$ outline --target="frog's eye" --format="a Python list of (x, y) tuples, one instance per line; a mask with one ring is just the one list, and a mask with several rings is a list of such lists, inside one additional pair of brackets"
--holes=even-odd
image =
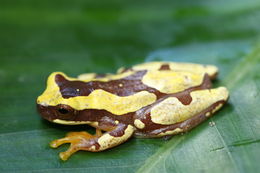
[(65, 108), (59, 108), (58, 110), (60, 114), (68, 114), (69, 112), (69, 110)]
[(76, 113), (76, 111), (74, 109), (67, 105), (58, 105), (56, 110), (57, 110), (59, 120), (60, 119), (70, 119), (74, 117), (75, 117)]

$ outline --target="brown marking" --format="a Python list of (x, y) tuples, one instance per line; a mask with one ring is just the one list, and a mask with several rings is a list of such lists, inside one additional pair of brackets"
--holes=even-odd
[(95, 146), (95, 150), (98, 151), (100, 147), (100, 144), (98, 143), (98, 139), (96, 139), (94, 144), (93, 145)]
[(102, 130), (108, 131), (108, 129), (116, 128), (117, 124), (115, 122), (116, 120), (124, 124), (133, 124), (133, 120), (132, 118), (134, 113), (132, 112), (121, 116), (115, 115), (105, 110), (89, 109), (78, 111), (69, 112), (69, 116), (70, 118), (67, 118), (68, 116), (63, 114), (60, 114), (58, 110), (60, 110), (58, 109), (64, 105), (50, 106), (43, 106), (38, 104), (37, 107), (38, 111), (44, 119), (45, 119), (52, 122), (54, 119), (58, 119), (70, 121), (83, 121), (98, 122)]
[[(64, 76), (60, 75), (59, 74), (55, 76), (55, 81), (59, 87), (60, 89), (61, 95), (65, 98), (69, 98), (79, 96), (87, 96), (92, 92), (97, 89), (101, 89), (116, 95), (121, 96), (129, 96), (142, 91), (147, 91), (156, 94), (158, 98), (159, 97), (166, 95), (155, 89), (147, 86), (148, 85), (143, 84), (141, 80), (146, 73), (146, 71), (139, 71), (131, 75), (126, 77), (118, 80), (112, 80), (107, 82), (95, 81), (86, 82), (78, 81), (71, 81), (67, 80)], [(119, 87), (123, 85), (125, 87)]]
[(160, 67), (159, 71), (167, 70), (171, 70), (169, 64), (164, 64)]
[(120, 137), (124, 135), (125, 133), (125, 129), (126, 131), (127, 125), (125, 124), (119, 124), (116, 129), (108, 133), (111, 134), (109, 135), (116, 137)]
[(92, 152), (94, 152), (99, 150), (100, 146), (100, 144), (98, 142), (98, 138), (91, 138), (93, 139), (88, 139), (87, 142), (81, 144), (82, 149), (83, 151), (85, 147), (86, 149), (84, 150), (89, 151), (87, 150), (93, 146), (95, 146), (95, 151)]

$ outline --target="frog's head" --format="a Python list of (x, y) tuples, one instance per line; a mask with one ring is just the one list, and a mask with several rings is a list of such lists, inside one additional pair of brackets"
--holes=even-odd
[[(66, 124), (65, 123), (61, 123), (62, 121), (71, 122), (75, 121), (75, 119), (79, 116), (76, 116), (80, 113), (74, 108), (79, 106), (79, 103), (72, 98), (80, 94), (77, 91), (76, 85), (73, 82), (78, 80), (71, 78), (67, 77), (64, 73), (58, 72), (53, 72), (48, 78), (47, 82), (47, 86), (44, 92), (37, 99), (37, 107), (38, 111), (44, 119), (46, 119), (52, 122), (57, 122), (55, 121), (62, 120), (56, 123)], [(67, 85), (70, 84), (70, 87), (65, 87), (65, 89), (62, 88), (62, 86)], [(72, 84), (68, 83), (71, 82)]]

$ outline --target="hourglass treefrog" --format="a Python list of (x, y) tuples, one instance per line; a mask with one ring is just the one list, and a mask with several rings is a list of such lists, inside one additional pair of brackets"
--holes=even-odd
[(65, 143), (70, 143), (70, 147), (67, 151), (60, 153), (60, 158), (65, 161), (74, 153), (79, 150), (84, 150), (94, 152), (102, 151), (116, 146), (126, 141), (133, 136), (148, 137), (158, 137), (169, 136), (188, 131), (205, 120), (222, 107), (229, 97), (228, 91), (225, 87), (211, 88), (211, 81), (216, 78), (218, 71), (217, 67), (210, 65), (204, 65), (188, 63), (160, 62), (149, 62), (128, 68), (120, 68), (116, 74), (110, 74), (100, 75), (93, 73), (87, 74), (83, 74), (76, 78), (71, 78), (61, 72), (54, 72), (48, 77), (46, 90), (37, 99), (37, 107), (39, 112), (43, 118), (55, 123), (67, 125), (71, 125), (86, 124), (96, 128), (96, 134), (93, 135), (87, 132), (74, 132), (68, 133), (66, 137), (51, 142), (50, 146), (55, 148)]

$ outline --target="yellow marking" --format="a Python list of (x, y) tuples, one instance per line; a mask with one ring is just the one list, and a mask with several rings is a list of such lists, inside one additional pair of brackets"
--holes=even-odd
[[(200, 90), (191, 92), (192, 102), (188, 105), (184, 105), (175, 97), (170, 97), (161, 102), (157, 105), (152, 108), (151, 111), (151, 119), (154, 123), (166, 125), (174, 124), (180, 122), (184, 121), (188, 119), (206, 109), (216, 102), (223, 100), (227, 100), (228, 96), (228, 92), (226, 88), (224, 87), (218, 87), (220, 88), (205, 90)], [(218, 109), (223, 105), (221, 103)]]
[(212, 110), (212, 115), (214, 113), (222, 107), (224, 105), (221, 103), (218, 105)]
[(218, 68), (216, 66), (212, 65), (204, 65), (189, 63), (171, 63), (173, 62), (169, 63), (170, 67), (171, 70), (178, 71), (188, 71), (194, 73), (206, 73), (211, 77), (215, 76), (217, 74), (218, 70)]
[(137, 71), (138, 70), (149, 70), (156, 71), (160, 69), (163, 64), (168, 64), (171, 70), (176, 71), (185, 71), (193, 73), (207, 73), (208, 75), (212, 77), (216, 75), (218, 71), (218, 69), (216, 66), (210, 65), (205, 65), (189, 63), (183, 63), (165, 62), (147, 62), (149, 63), (140, 64), (133, 67), (133, 70)]
[(52, 73), (48, 79), (47, 83), (47, 87), (43, 94), (37, 98), (37, 102), (38, 104), (51, 106), (55, 106), (59, 104), (63, 104), (68, 105), (77, 110), (91, 109), (106, 110), (116, 115), (120, 115), (125, 114), (130, 112), (134, 112), (156, 101), (156, 95), (152, 93), (146, 91), (142, 91), (129, 96), (121, 97), (100, 89), (93, 91), (90, 95), (86, 96), (81, 96), (73, 97), (66, 99), (63, 98), (59, 90), (59, 88), (55, 82), (55, 77), (57, 73)]
[(157, 136), (160, 137), (168, 135), (173, 135), (183, 132), (183, 130), (179, 128), (176, 128), (176, 129), (169, 131), (163, 132), (158, 134)]
[(207, 117), (208, 117), (212, 114), (209, 112), (208, 112), (204, 115)]
[(132, 71), (128, 71), (128, 72), (117, 74), (108, 74), (104, 77), (99, 78), (95, 78), (96, 73), (91, 73), (79, 75), (78, 78), (75, 78), (69, 77), (65, 74), (61, 72), (53, 72), (50, 76), (54, 77), (58, 74), (59, 74), (65, 77), (67, 80), (72, 81), (77, 81), (79, 80), (85, 82), (96, 81), (103, 82), (107, 82), (113, 80), (118, 80), (124, 78), (133, 74), (137, 72)]
[(99, 122), (91, 122), (89, 125), (93, 127), (98, 128)]
[(86, 124), (96, 128), (98, 127), (98, 122), (84, 121), (70, 121), (58, 119), (53, 120), (54, 123), (66, 125), (79, 125)]
[(150, 87), (155, 88), (161, 92), (169, 94), (179, 92), (189, 88), (192, 87), (200, 85), (203, 81), (204, 75), (203, 73), (199, 74), (187, 72), (183, 72), (165, 71), (148, 71), (142, 80), (143, 83)]
[(132, 67), (132, 69), (136, 71), (141, 70), (158, 70), (160, 69), (162, 65), (167, 63), (168, 64), (167, 62), (149, 62), (147, 63), (139, 64)]
[(118, 73), (122, 73), (125, 69), (125, 67), (122, 67), (118, 69), (117, 72)]
[(94, 122), (86, 121), (69, 121), (58, 119), (56, 119), (52, 121), (54, 122), (54, 123), (66, 125), (75, 125), (86, 124), (90, 124)]
[(96, 74), (97, 73), (85, 73), (78, 76), (79, 81), (80, 80), (91, 80), (95, 78)]
[(128, 125), (124, 132), (124, 135), (123, 136), (115, 137), (108, 134), (110, 133), (107, 133), (102, 136), (98, 139), (98, 142), (100, 146), (99, 151), (105, 150), (106, 149), (111, 148), (120, 144), (124, 142), (129, 138), (130, 138), (134, 131), (134, 127), (130, 125)]
[(102, 78), (98, 78), (92, 81), (96, 81), (107, 82), (113, 80), (118, 80), (129, 76), (135, 73), (136, 72), (130, 71), (127, 72), (118, 74), (108, 74), (104, 77)]
[(96, 146), (94, 145), (90, 147), (91, 152), (92, 151), (95, 151), (96, 150)]
[(146, 126), (145, 125), (141, 120), (137, 119), (134, 121), (134, 124), (137, 128), (142, 129)]
[(119, 121), (117, 120), (116, 119), (115, 124), (119, 124)]

